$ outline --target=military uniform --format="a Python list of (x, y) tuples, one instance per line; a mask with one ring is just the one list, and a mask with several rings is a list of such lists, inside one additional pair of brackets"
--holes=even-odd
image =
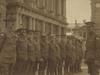
[(82, 48), (82, 43), (81, 39), (77, 38), (75, 38), (76, 40), (75, 47), (76, 45), (75, 51), (76, 49), (76, 57), (75, 68), (75, 72), (80, 72), (81, 70), (81, 63), (83, 55)]
[[(12, 34), (14, 33), (8, 33), (8, 35), (4, 34), (3, 39), (4, 37), (4, 40), (2, 44), (2, 47), (0, 47), (1, 52), (0, 55), (0, 60), (1, 74), (4, 75), (13, 75), (12, 72), (13, 72), (13, 68), (15, 64), (16, 60), (16, 40), (14, 35)], [(11, 35), (10, 36), (10, 34), (11, 34)]]
[(41, 57), (39, 61), (39, 75), (45, 75), (45, 71), (47, 66), (48, 52), (48, 48), (49, 48), (47, 40), (47, 36), (46, 35), (42, 35), (41, 38), (40, 43), (40, 47)]
[(74, 65), (75, 67), (76, 57), (76, 53), (75, 44), (75, 40), (74, 36), (72, 36), (70, 42), (69, 47), (70, 45), (70, 55), (71, 53), (70, 60), (70, 72), (75, 72), (75, 68)]
[[(58, 75), (62, 75), (63, 74), (62, 71), (64, 64), (66, 56), (66, 38), (65, 37), (67, 36), (63, 35), (59, 35), (59, 37), (58, 37), (57, 36), (58, 40), (56, 40), (57, 44), (58, 44), (58, 48), (60, 51), (60, 56), (59, 54), (60, 58), (59, 56), (58, 69)], [(60, 41), (59, 38), (60, 37)]]
[(65, 74), (71, 71), (69, 70), (72, 63), (72, 56), (71, 58), (72, 54), (71, 50), (72, 52), (71, 47), (69, 41), (71, 41), (67, 39), (66, 46), (65, 48), (67, 52), (66, 53), (65, 64), (64, 68), (65, 72)]
[(37, 70), (37, 64), (38, 66), (37, 58), (38, 60), (40, 56), (39, 51), (40, 53), (39, 49), (39, 45), (36, 41), (36, 38), (33, 37), (37, 37), (36, 33), (34, 31), (30, 30), (29, 30), (27, 34), (28, 35), (27, 40), (28, 38), (28, 54), (27, 67), (27, 75), (35, 75), (35, 74)]
[(59, 59), (59, 49), (58, 49), (54, 39), (56, 38), (52, 38), (50, 42), (49, 43), (49, 49), (48, 53), (49, 51), (48, 57), (49, 55), (48, 60), (48, 67), (47, 71), (48, 75), (51, 74), (49, 75), (53, 75), (57, 73), (56, 68), (57, 68), (57, 64)]
[[(21, 29), (18, 33), (17, 37), (18, 35), (16, 42), (16, 54), (17, 58), (16, 56), (16, 62), (14, 70), (14, 75), (18, 75), (16, 74), (21, 75), (25, 75), (26, 74), (25, 71), (26, 73), (27, 61), (28, 58), (27, 53), (27, 43), (26, 30), (24, 32), (24, 29)], [(20, 66), (20, 67), (19, 68), (19, 66)]]
[(62, 75), (62, 71), (63, 63), (63, 57), (61, 57), (61, 49), (63, 52), (63, 50), (60, 45), (61, 45), (61, 43), (58, 36), (57, 38), (56, 36), (56, 44), (57, 56), (57, 60), (58, 58), (57, 62), (56, 73), (56, 74), (61, 75)]
[(35, 74), (38, 69), (39, 62), (41, 58), (40, 43), (40, 34), (39, 33), (41, 32), (35, 31), (34, 30), (33, 37), (33, 42), (34, 52), (32, 52), (33, 54), (32, 55), (32, 59), (36, 59), (34, 60), (36, 61), (33, 60), (33, 64), (32, 69), (33, 67), (33, 73)]
[(98, 68), (96, 64), (95, 65), (96, 56), (96, 52), (95, 54), (96, 50), (96, 35), (94, 30), (93, 27), (94, 24), (91, 22), (87, 22), (89, 23), (86, 23), (88, 27), (87, 26), (88, 30), (88, 34), (86, 44), (86, 49), (85, 56), (86, 62), (88, 66), (88, 71), (90, 74), (91, 75), (99, 75)]

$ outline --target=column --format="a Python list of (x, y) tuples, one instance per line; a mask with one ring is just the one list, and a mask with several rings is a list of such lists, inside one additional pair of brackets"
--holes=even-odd
[(61, 31), (61, 35), (64, 35), (64, 28), (62, 26)]
[(47, 7), (47, 11), (50, 11), (50, 0), (47, 0), (46, 3)]
[(59, 35), (61, 35), (61, 27), (59, 25)]
[(59, 14), (59, 0), (55, 0), (55, 12), (58, 17)]
[(42, 34), (43, 32), (43, 21), (41, 20), (39, 20), (39, 29)]
[(35, 30), (38, 31), (38, 19), (36, 19), (35, 22)]
[(66, 16), (66, 0), (62, 0), (62, 17), (65, 18)]
[(43, 8), (43, 4), (44, 0), (37, 0), (37, 7), (41, 9)]
[(20, 14), (18, 14), (17, 19), (17, 27), (16, 25), (17, 29), (19, 28), (22, 28), (23, 23), (22, 22), (22, 15)]
[(45, 0), (39, 0), (39, 4), (41, 9), (43, 9), (43, 1)]
[(40, 8), (39, 7), (40, 5), (38, 4), (40, 4), (39, 1), (40, 0), (37, 0), (36, 3), (36, 7)]
[(45, 22), (45, 33), (48, 34), (47, 31), (48, 30), (47, 27), (47, 22)]
[(53, 34), (54, 28), (53, 30), (54, 27), (53, 26), (55, 25), (51, 24), (51, 34)]
[(33, 22), (32, 24), (33, 20), (31, 16), (29, 19), (29, 30), (32, 30), (32, 26)]
[(50, 8), (50, 12), (53, 12), (53, 3), (54, 5), (53, 1), (55, 0), (51, 0), (50, 5), (51, 5)]
[(46, 8), (46, 3), (45, 5), (46, 1), (47, 0), (43, 0), (43, 8)]
[(62, 5), (61, 1), (63, 0), (58, 0), (59, 3), (58, 4), (59, 11), (58, 12), (59, 16), (61, 16), (61, 10), (62, 12), (61, 3)]
[(32, 28), (35, 32), (35, 23), (36, 21), (34, 17), (33, 20), (33, 24)]
[(53, 11), (55, 14), (55, 0), (53, 0)]
[(48, 33), (51, 34), (51, 23), (48, 23)]
[(16, 17), (16, 27), (17, 29), (25, 27), (24, 26), (24, 22), (25, 16), (22, 14), (18, 13)]
[(56, 34), (56, 27), (57, 26), (53, 25), (53, 34)]
[(46, 34), (46, 30), (45, 27), (46, 29), (45, 22), (43, 22), (43, 23), (43, 34)]
[(37, 0), (33, 0), (33, 8), (36, 8), (37, 4)]
[(63, 3), (64, 6), (62, 7), (64, 7), (63, 12), (63, 13), (66, 18), (66, 0), (64, 0)]

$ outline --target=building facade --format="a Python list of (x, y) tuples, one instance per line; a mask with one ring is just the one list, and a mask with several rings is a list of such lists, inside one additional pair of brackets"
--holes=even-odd
[(97, 33), (100, 33), (100, 0), (91, 0), (91, 7), (92, 13), (91, 20), (96, 23), (96, 27), (95, 25)]
[(44, 34), (58, 34), (56, 35), (65, 34), (66, 32), (66, 23), (67, 25), (66, 20), (66, 0), (7, 0), (7, 16), (6, 23), (7, 21), (6, 25), (8, 30), (12, 30), (10, 29), (15, 30), (21, 28), (26, 28), (30, 30), (36, 30), (42, 32)]

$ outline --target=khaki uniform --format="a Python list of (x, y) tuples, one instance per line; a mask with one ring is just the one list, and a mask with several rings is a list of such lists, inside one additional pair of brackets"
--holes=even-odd
[(47, 41), (46, 36), (42, 36), (40, 43), (40, 49), (41, 57), (39, 61), (39, 75), (45, 75), (45, 71), (47, 66), (48, 52), (48, 47), (49, 49)]
[(48, 74), (53, 75), (57, 73), (56, 68), (57, 68), (57, 64), (59, 59), (59, 56), (60, 52), (56, 44), (57, 43), (50, 42), (49, 45), (49, 49), (48, 53), (49, 51), (48, 57), (49, 55), (48, 60), (48, 69), (47, 70)]
[[(28, 51), (27, 50), (28, 47), (27, 44), (28, 46), (27, 42), (28, 42), (26, 37), (21, 35), (21, 36), (18, 37), (16, 43), (16, 51), (17, 57), (15, 67), (15, 73), (13, 74), (17, 75), (15, 74), (21, 75), (25, 75), (26, 73), (25, 74), (27, 66), (28, 55)], [(20, 67), (19, 68), (19, 66), (20, 66)]]
[(37, 68), (38, 62), (37, 64), (37, 59), (39, 59), (39, 55), (40, 57), (39, 52), (40, 52), (37, 46), (36, 41), (28, 40), (28, 55), (27, 68), (27, 74), (30, 75), (35, 75), (36, 70), (37, 72)]
[(89, 34), (88, 35), (86, 45), (86, 52), (85, 56), (86, 62), (88, 66), (88, 71), (90, 74), (91, 75), (99, 75), (98, 68), (96, 64), (95, 65), (96, 55), (96, 37), (95, 32), (91, 31), (87, 33)]
[(14, 68), (13, 68), (16, 61), (16, 41), (15, 37), (11, 36), (7, 36), (4, 40), (4, 43), (3, 41), (2, 46), (0, 54), (0, 60), (1, 74), (4, 75), (14, 75), (12, 73)]

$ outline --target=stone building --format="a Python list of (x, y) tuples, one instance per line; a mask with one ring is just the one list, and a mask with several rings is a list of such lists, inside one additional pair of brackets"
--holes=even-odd
[(96, 29), (96, 30), (99, 34), (100, 32), (100, 0), (91, 0), (91, 5), (92, 15), (91, 20), (96, 23), (96, 27), (95, 25)]
[(7, 18), (6, 23), (7, 21), (6, 25), (9, 30), (11, 30), (12, 28), (13, 31), (20, 28), (26, 28), (30, 30), (37, 30), (43, 33), (44, 34), (65, 34), (66, 30), (66, 23), (67, 25), (66, 20), (66, 0), (7, 0)]

